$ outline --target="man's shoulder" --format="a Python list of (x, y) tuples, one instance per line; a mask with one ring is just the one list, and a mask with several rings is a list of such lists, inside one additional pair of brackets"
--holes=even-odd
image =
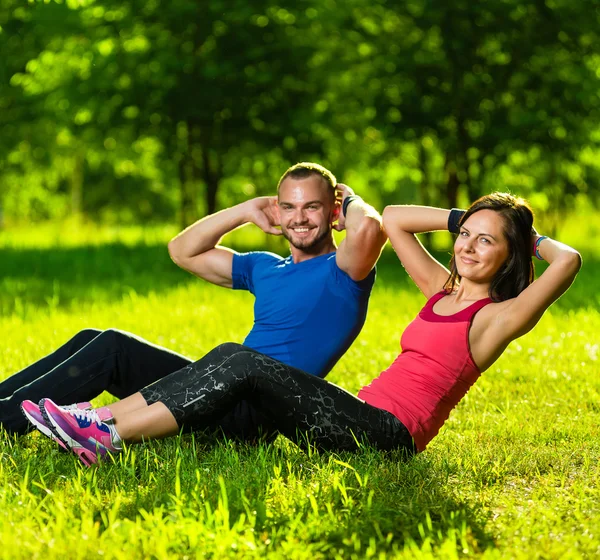
[(336, 251), (305, 261), (305, 263), (310, 263), (308, 266), (298, 269), (299, 275), (305, 277), (309, 282), (308, 278), (314, 279), (314, 282), (322, 282), (325, 277), (334, 282), (339, 286), (347, 286), (350, 290), (359, 292), (370, 291), (374, 283), (376, 275), (376, 271), (375, 266), (365, 278), (358, 281), (354, 280), (343, 270), (339, 267), (336, 257)]
[(376, 277), (376, 266), (374, 266), (366, 277), (360, 280), (355, 280), (351, 278), (349, 274), (340, 268), (337, 263), (336, 255), (334, 252), (333, 257), (329, 263), (332, 269), (332, 273), (335, 274), (338, 279), (353, 289), (356, 289), (360, 291), (370, 291), (374, 284)]
[(266, 251), (249, 251), (251, 252), (239, 253), (234, 253), (234, 260), (243, 260), (248, 261), (254, 263), (263, 263), (267, 264), (272, 263), (279, 263), (285, 260), (284, 257), (274, 253)]

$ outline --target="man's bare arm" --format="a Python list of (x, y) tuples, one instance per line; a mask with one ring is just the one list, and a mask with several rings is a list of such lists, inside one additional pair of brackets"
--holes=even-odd
[(218, 245), (224, 235), (248, 223), (254, 223), (267, 233), (278, 235), (282, 233), (274, 226), (279, 225), (279, 217), (276, 202), (276, 197), (260, 197), (245, 202), (203, 218), (183, 231), (170, 241), (168, 245), (169, 254), (174, 262), (182, 268), (203, 279), (220, 286), (232, 288), (232, 273), (233, 251), (227, 248)]
[[(345, 271), (353, 280), (358, 281), (366, 278), (376, 263), (387, 240), (387, 236), (383, 228), (381, 215), (375, 209), (360, 198), (355, 198), (347, 207), (346, 217), (341, 211), (337, 229), (346, 229), (346, 236), (337, 251), (336, 260), (339, 268)], [(350, 188), (340, 183), (338, 187), (342, 194), (342, 203), (349, 196), (354, 194)]]

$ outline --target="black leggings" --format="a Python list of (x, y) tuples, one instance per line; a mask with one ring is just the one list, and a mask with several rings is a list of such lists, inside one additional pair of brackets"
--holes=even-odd
[[(57, 350), (0, 383), (0, 427), (13, 434), (24, 434), (31, 430), (32, 426), (21, 413), (20, 404), (25, 399), (37, 402), (43, 397), (50, 398), (58, 404), (67, 404), (91, 400), (105, 391), (121, 399), (126, 397), (193, 362), (190, 359), (127, 332), (114, 329), (103, 330), (84, 329)], [(264, 418), (247, 402), (241, 401), (216, 421), (212, 427), (216, 433), (223, 433), (228, 437), (247, 440), (256, 439), (264, 430)]]
[(416, 451), (411, 435), (403, 424), (389, 412), (369, 405), (336, 385), (284, 364), (239, 344), (228, 343), (220, 345), (201, 359), (143, 389), (141, 394), (149, 404), (161, 402), (166, 405), (180, 426), (197, 430), (209, 428), (242, 401), (246, 401), (263, 417), (262, 426), (267, 433), (277, 432), (302, 445), (309, 443), (325, 450), (356, 450), (360, 443), (367, 443), (381, 450), (401, 449), (411, 454)]

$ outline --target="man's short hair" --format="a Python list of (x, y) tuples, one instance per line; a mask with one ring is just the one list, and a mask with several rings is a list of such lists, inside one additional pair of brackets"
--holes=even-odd
[(313, 175), (320, 175), (331, 188), (334, 194), (337, 183), (336, 178), (331, 171), (319, 164), (311, 162), (300, 162), (287, 169), (280, 179), (277, 186), (277, 191), (278, 193), (282, 183), (286, 178), (290, 177), (293, 179), (302, 179), (307, 178)]

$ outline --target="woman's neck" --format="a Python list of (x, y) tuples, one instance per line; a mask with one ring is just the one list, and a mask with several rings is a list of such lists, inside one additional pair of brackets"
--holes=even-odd
[(489, 297), (489, 293), (490, 283), (481, 284), (475, 283), (465, 279), (462, 279), (460, 284), (454, 293), (456, 303), (462, 302), (477, 301)]

